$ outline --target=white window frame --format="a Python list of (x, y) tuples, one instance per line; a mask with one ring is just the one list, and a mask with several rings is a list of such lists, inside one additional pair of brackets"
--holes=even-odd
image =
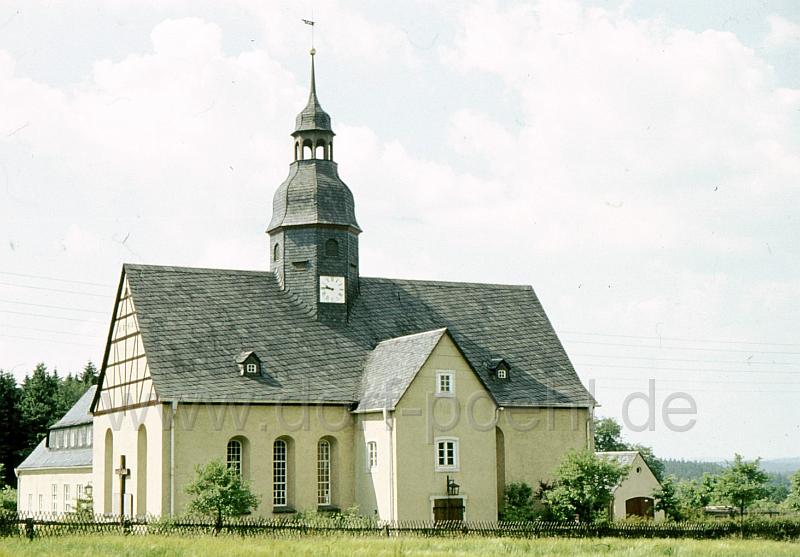
[[(456, 472), (460, 470), (459, 439), (454, 437), (437, 437), (434, 441), (434, 456), (435, 472)], [(453, 464), (441, 464), (439, 459), (440, 445), (447, 443), (453, 443)], [(447, 450), (445, 444), (445, 451)]]
[(238, 439), (230, 439), (226, 446), (226, 466), (229, 468), (233, 468), (240, 477), (243, 477), (243, 455), (244, 449), (242, 441)]
[[(436, 377), (435, 394), (439, 397), (454, 397), (456, 392), (455, 383), (455, 371), (436, 371)], [(449, 390), (442, 390), (442, 380), (447, 376)]]
[(288, 444), (285, 439), (276, 439), (273, 444), (273, 506), (288, 506)]
[(52, 495), (52, 512), (57, 514), (58, 510), (58, 484), (53, 483), (51, 487)]
[(258, 372), (258, 368), (257, 364), (251, 362), (251, 363), (246, 364), (246, 373), (251, 374), (255, 374)]
[(497, 375), (498, 379), (507, 379), (507, 371), (503, 368), (498, 368), (497, 371)]
[(367, 471), (371, 473), (373, 470), (377, 469), (378, 465), (378, 449), (376, 441), (368, 441), (366, 447), (366, 457)]
[(63, 501), (64, 512), (71, 512), (72, 510), (71, 501), (70, 484), (66, 483), (64, 485), (64, 503)]
[(317, 445), (317, 505), (322, 506), (331, 505), (332, 498), (331, 495), (332, 488), (331, 475), (331, 443), (326, 439), (320, 439)]

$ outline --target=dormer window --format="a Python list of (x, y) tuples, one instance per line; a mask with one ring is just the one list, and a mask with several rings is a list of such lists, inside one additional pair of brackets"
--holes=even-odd
[(241, 376), (256, 376), (261, 374), (261, 366), (262, 364), (260, 359), (256, 353), (252, 351), (247, 351), (240, 353), (237, 359), (237, 366)]
[(510, 366), (506, 360), (502, 358), (493, 358), (489, 364), (490, 374), (496, 379), (500, 381), (507, 381), (510, 377)]

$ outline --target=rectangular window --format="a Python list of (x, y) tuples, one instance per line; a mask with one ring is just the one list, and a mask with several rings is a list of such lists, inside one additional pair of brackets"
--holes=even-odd
[(373, 441), (369, 441), (367, 445), (367, 462), (368, 470), (372, 470), (378, 467), (378, 456), (377, 443)]
[(506, 379), (507, 375), (507, 373), (505, 369), (501, 368), (497, 370), (497, 377), (500, 379)]
[(65, 483), (64, 488), (64, 499), (63, 506), (65, 512), (71, 512), (72, 510), (71, 500), (70, 493), (70, 485)]
[(58, 512), (58, 488), (57, 484), (52, 484), (52, 512), (54, 513)]
[(240, 477), (242, 473), (242, 445), (240, 441), (236, 440), (230, 440), (227, 446), (227, 464), (228, 468), (232, 468)]
[(454, 372), (436, 372), (436, 396), (454, 396), (455, 392)]
[(279, 439), (275, 441), (273, 448), (273, 505), (278, 506), (283, 506), (287, 505), (287, 446), (286, 441)]
[(41, 512), (44, 510), (43, 494), (39, 494), (38, 497), (38, 511)]
[(257, 367), (255, 363), (248, 363), (246, 367), (247, 367), (247, 373), (251, 374), (255, 374), (257, 371)]
[(435, 457), (436, 464), (435, 469), (438, 471), (458, 471), (459, 464), (458, 445), (458, 439), (437, 439), (435, 443), (436, 452)]
[(76, 484), (76, 499), (80, 501), (81, 500), (83, 499), (83, 485), (81, 484)]
[(91, 425), (87, 426), (86, 425), (87, 445), (88, 447), (92, 447), (93, 443), (93, 430)]
[(318, 443), (318, 505), (331, 505), (331, 469), (330, 444), (327, 440), (323, 440)]

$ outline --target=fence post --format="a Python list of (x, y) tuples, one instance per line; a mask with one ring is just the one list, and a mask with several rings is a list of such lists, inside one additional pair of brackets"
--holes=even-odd
[(34, 529), (34, 525), (33, 518), (29, 517), (25, 519), (25, 534), (27, 538), (31, 541), (33, 541), (35, 533)]
[(386, 536), (389, 537), (390, 537), (390, 533), (389, 526), (388, 522), (387, 522), (384, 527)]

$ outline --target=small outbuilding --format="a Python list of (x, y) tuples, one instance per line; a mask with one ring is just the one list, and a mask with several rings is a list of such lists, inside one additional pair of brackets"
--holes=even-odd
[(597, 456), (604, 458), (613, 459), (627, 467), (629, 471), (628, 475), (613, 489), (613, 498), (609, 514), (612, 520), (636, 517), (651, 519), (659, 522), (664, 520), (664, 511), (655, 511), (655, 500), (652, 494), (662, 486), (638, 451), (614, 451), (612, 452), (596, 452)]

